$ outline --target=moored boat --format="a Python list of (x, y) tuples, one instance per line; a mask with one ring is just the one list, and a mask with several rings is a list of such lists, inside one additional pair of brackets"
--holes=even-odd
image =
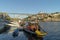
[[(31, 22), (33, 23), (29, 22), (27, 26), (24, 27), (26, 28), (23, 28), (25, 32), (30, 33), (32, 35), (34, 35), (38, 37), (43, 37), (48, 33), (46, 32), (37, 24), (39, 23)], [(42, 29), (42, 31), (40, 30)]]
[(24, 29), (24, 31), (28, 33), (37, 37), (43, 37), (48, 33), (46, 33), (39, 31), (36, 30), (35, 32), (31, 31), (27, 29)]

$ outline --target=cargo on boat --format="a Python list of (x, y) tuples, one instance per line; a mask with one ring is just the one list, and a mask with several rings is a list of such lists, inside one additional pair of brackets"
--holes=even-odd
[[(36, 29), (34, 29), (34, 27), (31, 28), (31, 27), (28, 27), (29, 25), (26, 27), (24, 29), (24, 31), (32, 35), (34, 35), (38, 37), (43, 37), (47, 35), (47, 32), (45, 32), (45, 31), (43, 32), (43, 31), (42, 32), (40, 26), (38, 25), (38, 27), (35, 27)], [(36, 23), (33, 23), (33, 25), (35, 25), (36, 26)], [(32, 29), (33, 28), (33, 30)], [(30, 23), (29, 23), (30, 24)], [(31, 25), (30, 25), (31, 26)]]

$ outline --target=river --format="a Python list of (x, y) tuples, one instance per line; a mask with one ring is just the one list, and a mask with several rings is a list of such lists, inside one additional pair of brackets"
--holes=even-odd
[(48, 32), (48, 33), (44, 39), (45, 40), (60, 40), (60, 22), (41, 22), (40, 24), (44, 30)]
[[(40, 22), (40, 26), (48, 33), (43, 39), (44, 40), (60, 40), (60, 22)], [(31, 36), (29, 35), (31, 34), (27, 34), (22, 31), (20, 31), (19, 34), (19, 36), (15, 38), (13, 38), (12, 33), (6, 33), (0, 34), (0, 40), (36, 40), (34, 39), (38, 40), (40, 40)]]

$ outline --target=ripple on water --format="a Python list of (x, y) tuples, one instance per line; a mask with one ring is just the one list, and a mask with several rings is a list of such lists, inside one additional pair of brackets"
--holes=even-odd
[(46, 40), (60, 40), (60, 22), (43, 22), (39, 25), (43, 26), (41, 27), (48, 32), (47, 36), (43, 39)]

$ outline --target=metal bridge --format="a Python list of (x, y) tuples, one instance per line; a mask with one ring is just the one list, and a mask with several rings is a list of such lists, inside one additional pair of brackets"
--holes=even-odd
[(13, 15), (11, 14), (16, 15), (23, 15), (30, 16), (34, 14), (24, 13), (9, 13), (9, 14)]
[(34, 14), (22, 13), (9, 13), (10, 17), (17, 18), (22, 18), (20, 19), (25, 18), (29, 16), (33, 15)]

